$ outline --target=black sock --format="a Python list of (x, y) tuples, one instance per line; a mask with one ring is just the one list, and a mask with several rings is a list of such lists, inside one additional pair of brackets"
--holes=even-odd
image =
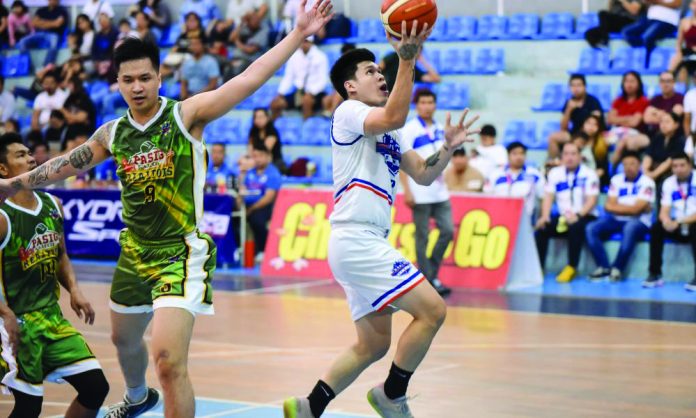
[(330, 402), (330, 401), (334, 399), (336, 395), (330, 386), (322, 380), (319, 380), (308, 397), (312, 414), (315, 418), (319, 418)]
[(393, 362), (388, 376), (384, 384), (384, 392), (389, 399), (396, 399), (405, 396), (409, 381), (413, 373), (400, 368), (395, 364)]

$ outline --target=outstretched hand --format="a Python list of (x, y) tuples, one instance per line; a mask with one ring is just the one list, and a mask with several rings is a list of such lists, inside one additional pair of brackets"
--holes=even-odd
[(302, 0), (297, 11), (296, 24), (296, 28), (302, 33), (304, 37), (312, 36), (328, 23), (334, 16), (331, 0), (316, 0), (316, 1), (310, 10), (305, 10), (307, 0)]
[(448, 112), (446, 116), (446, 122), (444, 130), (446, 144), (450, 151), (451, 152), (466, 142), (471, 142), (474, 140), (470, 136), (480, 133), (480, 129), (471, 129), (472, 125), (479, 119), (478, 115), (474, 116), (471, 120), (465, 123), (466, 117), (470, 111), (467, 107), (463, 112), (458, 124), (453, 126), (451, 123), (451, 114)]
[(414, 20), (412, 25), (410, 35), (407, 31), (407, 26), (406, 21), (402, 21), (401, 34), (401, 39), (396, 38), (387, 32), (387, 37), (389, 42), (396, 51), (400, 59), (407, 61), (414, 60), (418, 57), (422, 49), (424, 43), (430, 35), (432, 31), (427, 22), (424, 24), (419, 34), (418, 29), (418, 21)]

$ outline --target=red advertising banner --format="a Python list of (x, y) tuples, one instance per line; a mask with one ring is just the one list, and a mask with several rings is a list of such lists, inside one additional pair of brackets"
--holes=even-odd
[[(448, 286), (485, 289), (497, 289), (505, 285), (509, 270), (523, 210), (523, 200), (475, 195), (454, 195), (451, 200), (455, 231), (454, 238), (447, 250), (439, 275), (440, 280)], [(327, 258), (330, 227), (328, 219), (333, 206), (332, 192), (323, 190), (282, 189), (277, 198), (272, 219), (261, 273), (266, 276), (326, 279), (332, 277)], [(388, 241), (411, 261), (416, 262), (416, 253), (412, 213), (399, 194), (392, 210), (392, 228)], [(427, 252), (431, 252), (439, 233), (433, 226), (430, 233)]]

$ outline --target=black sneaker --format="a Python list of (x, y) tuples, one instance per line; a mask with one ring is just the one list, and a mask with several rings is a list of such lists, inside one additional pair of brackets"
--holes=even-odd
[(448, 296), (451, 292), (451, 288), (444, 286), (439, 279), (436, 278), (431, 281), (432, 285), (438, 293), (439, 294), (444, 297), (444, 296)]
[(650, 274), (648, 278), (642, 283), (642, 287), (645, 288), (654, 288), (662, 286), (664, 283), (662, 278), (660, 275)]
[(104, 418), (135, 418), (146, 412), (151, 410), (158, 406), (162, 397), (161, 393), (157, 390), (152, 388), (148, 388), (146, 399), (138, 403), (130, 403), (125, 397), (123, 402), (112, 405), (107, 408)]
[(610, 274), (610, 270), (607, 268), (598, 267), (594, 272), (589, 275), (589, 279), (592, 281), (603, 281), (607, 279)]
[(696, 278), (695, 278), (690, 282), (685, 284), (684, 286), (685, 290), (692, 292), (696, 292)]

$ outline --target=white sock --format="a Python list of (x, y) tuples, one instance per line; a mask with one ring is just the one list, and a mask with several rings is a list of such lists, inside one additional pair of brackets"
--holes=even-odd
[(127, 387), (125, 396), (129, 403), (137, 404), (141, 402), (146, 399), (148, 389), (146, 384), (144, 384), (139, 386), (131, 388), (132, 387)]

